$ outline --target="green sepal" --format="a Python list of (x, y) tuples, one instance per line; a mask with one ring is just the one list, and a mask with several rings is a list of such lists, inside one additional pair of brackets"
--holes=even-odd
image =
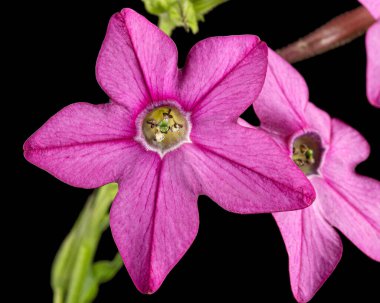
[(143, 0), (146, 10), (151, 14), (158, 16), (159, 20), (158, 25), (164, 32), (170, 36), (176, 27), (182, 27), (187, 31), (191, 30), (194, 34), (198, 32), (198, 21), (204, 21), (204, 15), (206, 14), (219, 5), (229, 0)]
[(198, 32), (198, 26), (196, 14), (193, 4), (190, 0), (178, 0), (175, 4), (170, 6), (168, 11), (169, 17), (174, 24), (178, 27), (183, 27), (187, 31), (191, 30), (194, 34)]
[(229, 0), (191, 0), (191, 3), (192, 1), (196, 13), (199, 20), (203, 21), (204, 19), (204, 15), (208, 13), (215, 8), (220, 5), (228, 1)]

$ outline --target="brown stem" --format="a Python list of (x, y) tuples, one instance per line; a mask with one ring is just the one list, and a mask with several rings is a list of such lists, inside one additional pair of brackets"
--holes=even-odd
[(277, 53), (289, 62), (292, 63), (298, 62), (326, 52), (350, 42), (364, 33), (375, 21), (375, 20), (365, 8), (361, 6), (357, 8), (336, 17), (331, 20), (324, 25), (297, 41), (281, 49), (277, 50)]

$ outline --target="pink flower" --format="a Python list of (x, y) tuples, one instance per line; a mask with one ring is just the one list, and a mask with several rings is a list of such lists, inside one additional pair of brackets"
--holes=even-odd
[(366, 34), (367, 63), (367, 97), (371, 104), (375, 106), (380, 108), (380, 44), (380, 0), (358, 0), (362, 5), (367, 8), (367, 9), (377, 21), (376, 23), (369, 28)]
[(308, 177), (317, 192), (316, 201), (306, 209), (288, 212), (276, 213), (274, 215), (285, 242), (289, 257), (289, 267), (292, 291), (298, 302), (306, 302), (311, 299), (337, 266), (342, 254), (342, 244), (339, 236), (334, 228), (338, 229), (366, 254), (375, 260), (380, 261), (380, 182), (373, 179), (355, 174), (355, 166), (366, 159), (370, 152), (369, 146), (363, 137), (355, 130), (337, 119), (332, 119), (324, 112), (308, 101), (308, 88), (301, 75), (273, 51), (269, 51), (267, 76), (262, 92), (254, 104), (254, 108), (261, 122), (261, 128), (272, 134), (275, 139), (288, 153)]
[(183, 70), (177, 68), (177, 50), (173, 41), (156, 27), (134, 11), (126, 9), (112, 17), (97, 62), (96, 71), (98, 82), (111, 99), (110, 103), (98, 105), (76, 103), (61, 110), (28, 139), (24, 147), (26, 159), (70, 185), (85, 188), (95, 188), (110, 182), (117, 182), (120, 189), (110, 212), (110, 224), (114, 239), (134, 283), (141, 292), (152, 293), (158, 289), (166, 276), (188, 249), (197, 234), (199, 222), (197, 206), (197, 195), (208, 195), (226, 210), (242, 214), (292, 210), (308, 206), (315, 197), (315, 192), (306, 177), (266, 133), (260, 130), (244, 128), (237, 124), (238, 117), (255, 99), (262, 88), (267, 67), (267, 46), (254, 35), (209, 38), (192, 47)]

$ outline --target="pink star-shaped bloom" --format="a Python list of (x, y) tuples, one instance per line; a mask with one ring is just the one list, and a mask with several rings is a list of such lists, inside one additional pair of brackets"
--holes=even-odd
[(372, 15), (376, 19), (376, 23), (369, 28), (366, 34), (367, 65), (367, 97), (371, 104), (375, 106), (380, 108), (380, 41), (380, 0), (358, 0)]
[(110, 103), (98, 105), (79, 103), (68, 106), (49, 119), (24, 145), (26, 159), (66, 183), (83, 188), (95, 188), (111, 182), (119, 183), (119, 192), (111, 208), (110, 223), (113, 236), (128, 271), (137, 288), (144, 293), (152, 293), (158, 289), (166, 276), (188, 249), (196, 236), (199, 223), (197, 201), (198, 195), (207, 195), (226, 210), (242, 214), (292, 210), (306, 207), (315, 199), (315, 193), (309, 181), (280, 147), (262, 130), (245, 128), (237, 124), (238, 116), (257, 98), (264, 82), (267, 66), (267, 46), (256, 37), (251, 35), (209, 38), (198, 43), (191, 50), (183, 69), (177, 68), (177, 49), (172, 40), (146, 19), (130, 9), (126, 9), (112, 17), (97, 61), (96, 72), (98, 82), (111, 99)]
[[(269, 51), (267, 76), (261, 93), (253, 105), (261, 123), (260, 127), (269, 132), (307, 176), (315, 188), (317, 196), (315, 202), (306, 209), (273, 214), (282, 234), (289, 256), (289, 267), (292, 291), (298, 302), (306, 302), (310, 300), (334, 270), (342, 256), (342, 244), (335, 227), (351, 240), (357, 247), (374, 260), (380, 261), (380, 181), (356, 174), (355, 167), (367, 158), (370, 152), (369, 145), (357, 131), (339, 120), (332, 118), (308, 101), (308, 88), (303, 78), (296, 70), (273, 51)], [(247, 126), (245, 121), (240, 123)]]

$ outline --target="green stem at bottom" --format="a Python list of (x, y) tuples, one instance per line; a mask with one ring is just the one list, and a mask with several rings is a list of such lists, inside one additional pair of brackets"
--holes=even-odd
[(63, 300), (63, 290), (61, 288), (57, 288), (53, 290), (54, 294), (53, 301), (53, 303), (61, 303), (65, 302)]
[(98, 261), (94, 262), (96, 251), (101, 237), (104, 231), (109, 225), (109, 209), (117, 191), (117, 184), (110, 184), (98, 189), (90, 196), (74, 226), (65, 239), (57, 253), (53, 264), (51, 282), (54, 294), (53, 303), (91, 303), (95, 298), (100, 284), (108, 281), (115, 275), (122, 266), (121, 258), (118, 255), (113, 261)]

